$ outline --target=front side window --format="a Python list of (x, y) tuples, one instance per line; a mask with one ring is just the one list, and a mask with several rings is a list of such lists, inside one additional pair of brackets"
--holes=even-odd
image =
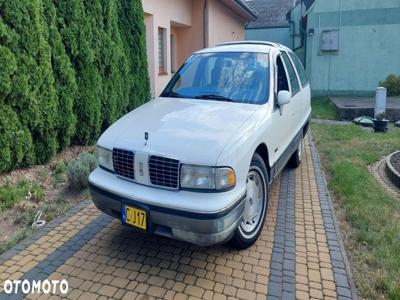
[(193, 55), (175, 75), (170, 82), (164, 91), (161, 96), (166, 97), (180, 97), (185, 98), (215, 100), (257, 104), (262, 104), (267, 102), (269, 93), (269, 55), (265, 53), (231, 52), (217, 52), (215, 53), (205, 53)]
[(277, 59), (277, 92), (282, 91), (289, 91), (289, 87), (286, 72), (280, 56), (278, 56)]
[(300, 89), (299, 83), (297, 77), (296, 72), (288, 56), (285, 52), (282, 52), (282, 57), (284, 62), (287, 69), (290, 82), (290, 84), (292, 91), (292, 95), (295, 95)]

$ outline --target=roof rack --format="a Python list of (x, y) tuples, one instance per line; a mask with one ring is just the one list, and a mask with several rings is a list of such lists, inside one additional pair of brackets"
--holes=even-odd
[(247, 41), (235, 41), (218, 44), (217, 46), (235, 45), (248, 44), (260, 45), (264, 45), (278, 47), (282, 47), (282, 45), (278, 43), (266, 41), (260, 41), (251, 40)]

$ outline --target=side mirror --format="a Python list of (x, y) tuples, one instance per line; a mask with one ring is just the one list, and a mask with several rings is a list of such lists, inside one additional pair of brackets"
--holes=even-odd
[(291, 99), (291, 95), (289, 91), (283, 90), (278, 92), (277, 101), (277, 102), (280, 107), (289, 103), (290, 103)]

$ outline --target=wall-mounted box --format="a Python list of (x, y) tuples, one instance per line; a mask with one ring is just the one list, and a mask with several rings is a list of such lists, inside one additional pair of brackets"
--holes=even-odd
[(339, 30), (326, 30), (321, 32), (321, 37), (320, 50), (323, 51), (338, 51), (339, 49)]

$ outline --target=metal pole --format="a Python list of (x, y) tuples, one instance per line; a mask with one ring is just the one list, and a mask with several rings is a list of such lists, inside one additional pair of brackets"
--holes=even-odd
[(384, 87), (378, 87), (376, 88), (375, 103), (375, 109), (374, 116), (376, 117), (377, 115), (382, 113), (385, 114), (386, 108), (387, 89)]

